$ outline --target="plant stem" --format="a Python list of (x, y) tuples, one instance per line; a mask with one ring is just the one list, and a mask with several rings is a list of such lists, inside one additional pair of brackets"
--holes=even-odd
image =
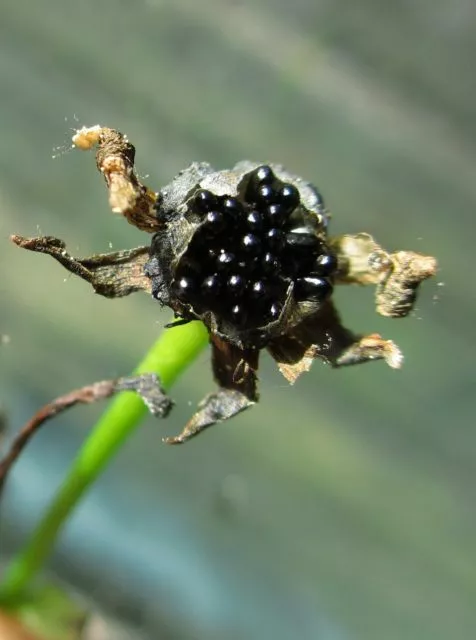
[[(132, 393), (122, 392), (114, 399), (101, 417), (79, 452), (57, 494), (30, 539), (14, 558), (5, 573), (0, 589), (0, 603), (13, 603), (20, 597), (34, 575), (40, 568), (50, 553), (59, 532), (87, 489), (105, 468), (109, 461), (126, 439), (135, 429), (147, 410), (140, 397)], [(134, 372), (138, 373), (154, 372), (159, 375), (163, 387), (166, 391), (208, 343), (208, 334), (201, 322), (192, 322), (183, 326), (164, 331)]]

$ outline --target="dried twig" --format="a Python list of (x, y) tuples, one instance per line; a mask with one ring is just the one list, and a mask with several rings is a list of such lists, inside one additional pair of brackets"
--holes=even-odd
[(127, 390), (134, 391), (140, 395), (152, 414), (159, 417), (165, 417), (172, 407), (172, 401), (166, 396), (161, 387), (157, 375), (152, 373), (136, 376), (97, 382), (72, 391), (43, 406), (22, 428), (13, 441), (6, 455), (0, 462), (0, 494), (3, 488), (6, 478), (12, 466), (30, 440), (44, 423), (77, 404), (90, 404), (100, 400), (106, 399), (118, 392)]

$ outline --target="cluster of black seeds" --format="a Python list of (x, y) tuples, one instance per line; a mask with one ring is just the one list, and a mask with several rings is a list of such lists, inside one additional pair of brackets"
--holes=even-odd
[(296, 301), (311, 300), (322, 301), (333, 289), (328, 278), (336, 269), (336, 260), (306, 221), (306, 215), (300, 210), (300, 194), (294, 185), (280, 181), (269, 166), (263, 165), (251, 172), (243, 197), (216, 196), (209, 190), (199, 190), (190, 204), (192, 211), (200, 214), (202, 221), (177, 267), (172, 285), (172, 292), (181, 302), (189, 304), (198, 315), (210, 311), (242, 328), (250, 328), (262, 326), (279, 318), (290, 282), (294, 283), (293, 294)]

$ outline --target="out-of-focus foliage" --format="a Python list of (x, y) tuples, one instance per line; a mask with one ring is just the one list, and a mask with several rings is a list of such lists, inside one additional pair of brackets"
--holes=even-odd
[[(0, 25), (0, 297), (0, 379), (0, 398), (15, 429), (39, 405), (69, 388), (130, 371), (169, 318), (147, 296), (111, 301), (94, 296), (86, 284), (70, 277), (54, 262), (16, 249), (8, 241), (9, 233), (57, 235), (78, 255), (141, 244), (145, 236), (110, 214), (92, 156), (67, 152), (72, 127), (101, 123), (126, 131), (138, 149), (138, 166), (151, 186), (160, 186), (193, 160), (207, 160), (221, 168), (244, 158), (280, 162), (319, 185), (333, 214), (332, 232), (368, 230), (388, 249), (407, 248), (438, 256), (442, 268), (436, 280), (425, 285), (416, 314), (403, 322), (376, 317), (370, 291), (340, 290), (339, 301), (349, 327), (391, 336), (406, 353), (406, 366), (398, 373), (379, 363), (336, 373), (319, 364), (291, 389), (268, 362), (261, 368), (262, 402), (256, 409), (176, 450), (161, 445), (161, 435), (176, 433), (211, 384), (206, 353), (173, 391), (178, 405), (166, 424), (149, 420), (102, 479), (65, 532), (51, 566), (98, 602), (139, 623), (149, 637), (198, 638), (447, 640), (473, 637), (476, 627), (476, 593), (474, 477), (476, 442), (473, 383), (475, 301), (471, 282), (476, 203), (474, 107), (475, 9), (469, 0), (408, 2), (279, 0), (174, 0), (77, 2), (4, 0)], [(101, 409), (83, 409), (47, 427), (15, 470), (2, 511), (4, 547), (17, 548), (52, 494), (87, 429)]]

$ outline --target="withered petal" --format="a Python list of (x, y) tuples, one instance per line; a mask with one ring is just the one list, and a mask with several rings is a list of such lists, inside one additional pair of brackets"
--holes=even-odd
[(98, 254), (88, 258), (75, 258), (66, 252), (65, 243), (60, 239), (50, 236), (27, 238), (14, 234), (10, 239), (18, 246), (31, 251), (48, 254), (63, 265), (67, 270), (90, 283), (98, 294), (110, 298), (126, 296), (136, 291), (151, 292), (151, 283), (144, 273), (144, 267), (149, 255), (149, 247), (143, 246), (134, 249), (102, 254)]
[(248, 408), (258, 401), (257, 382), (257, 377), (256, 373), (258, 368), (259, 350), (255, 349), (243, 350), (236, 346), (223, 340), (212, 334), (211, 338), (212, 352), (212, 364), (214, 376), (220, 388), (215, 392), (208, 395), (202, 400), (196, 412), (178, 436), (163, 439), (167, 444), (182, 444), (208, 427), (220, 422), (227, 420)]
[(364, 285), (373, 284), (377, 285), (375, 297), (377, 311), (380, 315), (397, 318), (407, 316), (414, 307), (418, 289), (422, 282), (435, 274), (437, 269), (437, 262), (435, 258), (410, 251), (400, 251), (392, 253), (388, 253), (376, 243), (372, 236), (366, 233), (361, 233), (354, 235), (344, 235), (331, 238), (330, 243), (338, 259), (338, 270), (335, 284), (359, 284)]
[(355, 342), (357, 336), (342, 326), (339, 316), (332, 302), (328, 300), (318, 311), (301, 322), (286, 334), (275, 339), (270, 342), (267, 349), (278, 365), (279, 370), (292, 385), (302, 373), (310, 370), (313, 358), (321, 358), (328, 362), (333, 363), (339, 353)]
[(339, 316), (332, 302), (328, 301), (320, 310), (300, 323), (285, 335), (271, 341), (267, 349), (278, 365), (279, 370), (292, 385), (302, 373), (309, 371), (313, 359), (320, 358), (334, 367), (346, 366), (372, 360), (384, 359), (391, 368), (399, 368), (403, 361), (402, 353), (393, 342), (382, 338), (377, 334), (361, 336), (355, 334), (343, 326)]

